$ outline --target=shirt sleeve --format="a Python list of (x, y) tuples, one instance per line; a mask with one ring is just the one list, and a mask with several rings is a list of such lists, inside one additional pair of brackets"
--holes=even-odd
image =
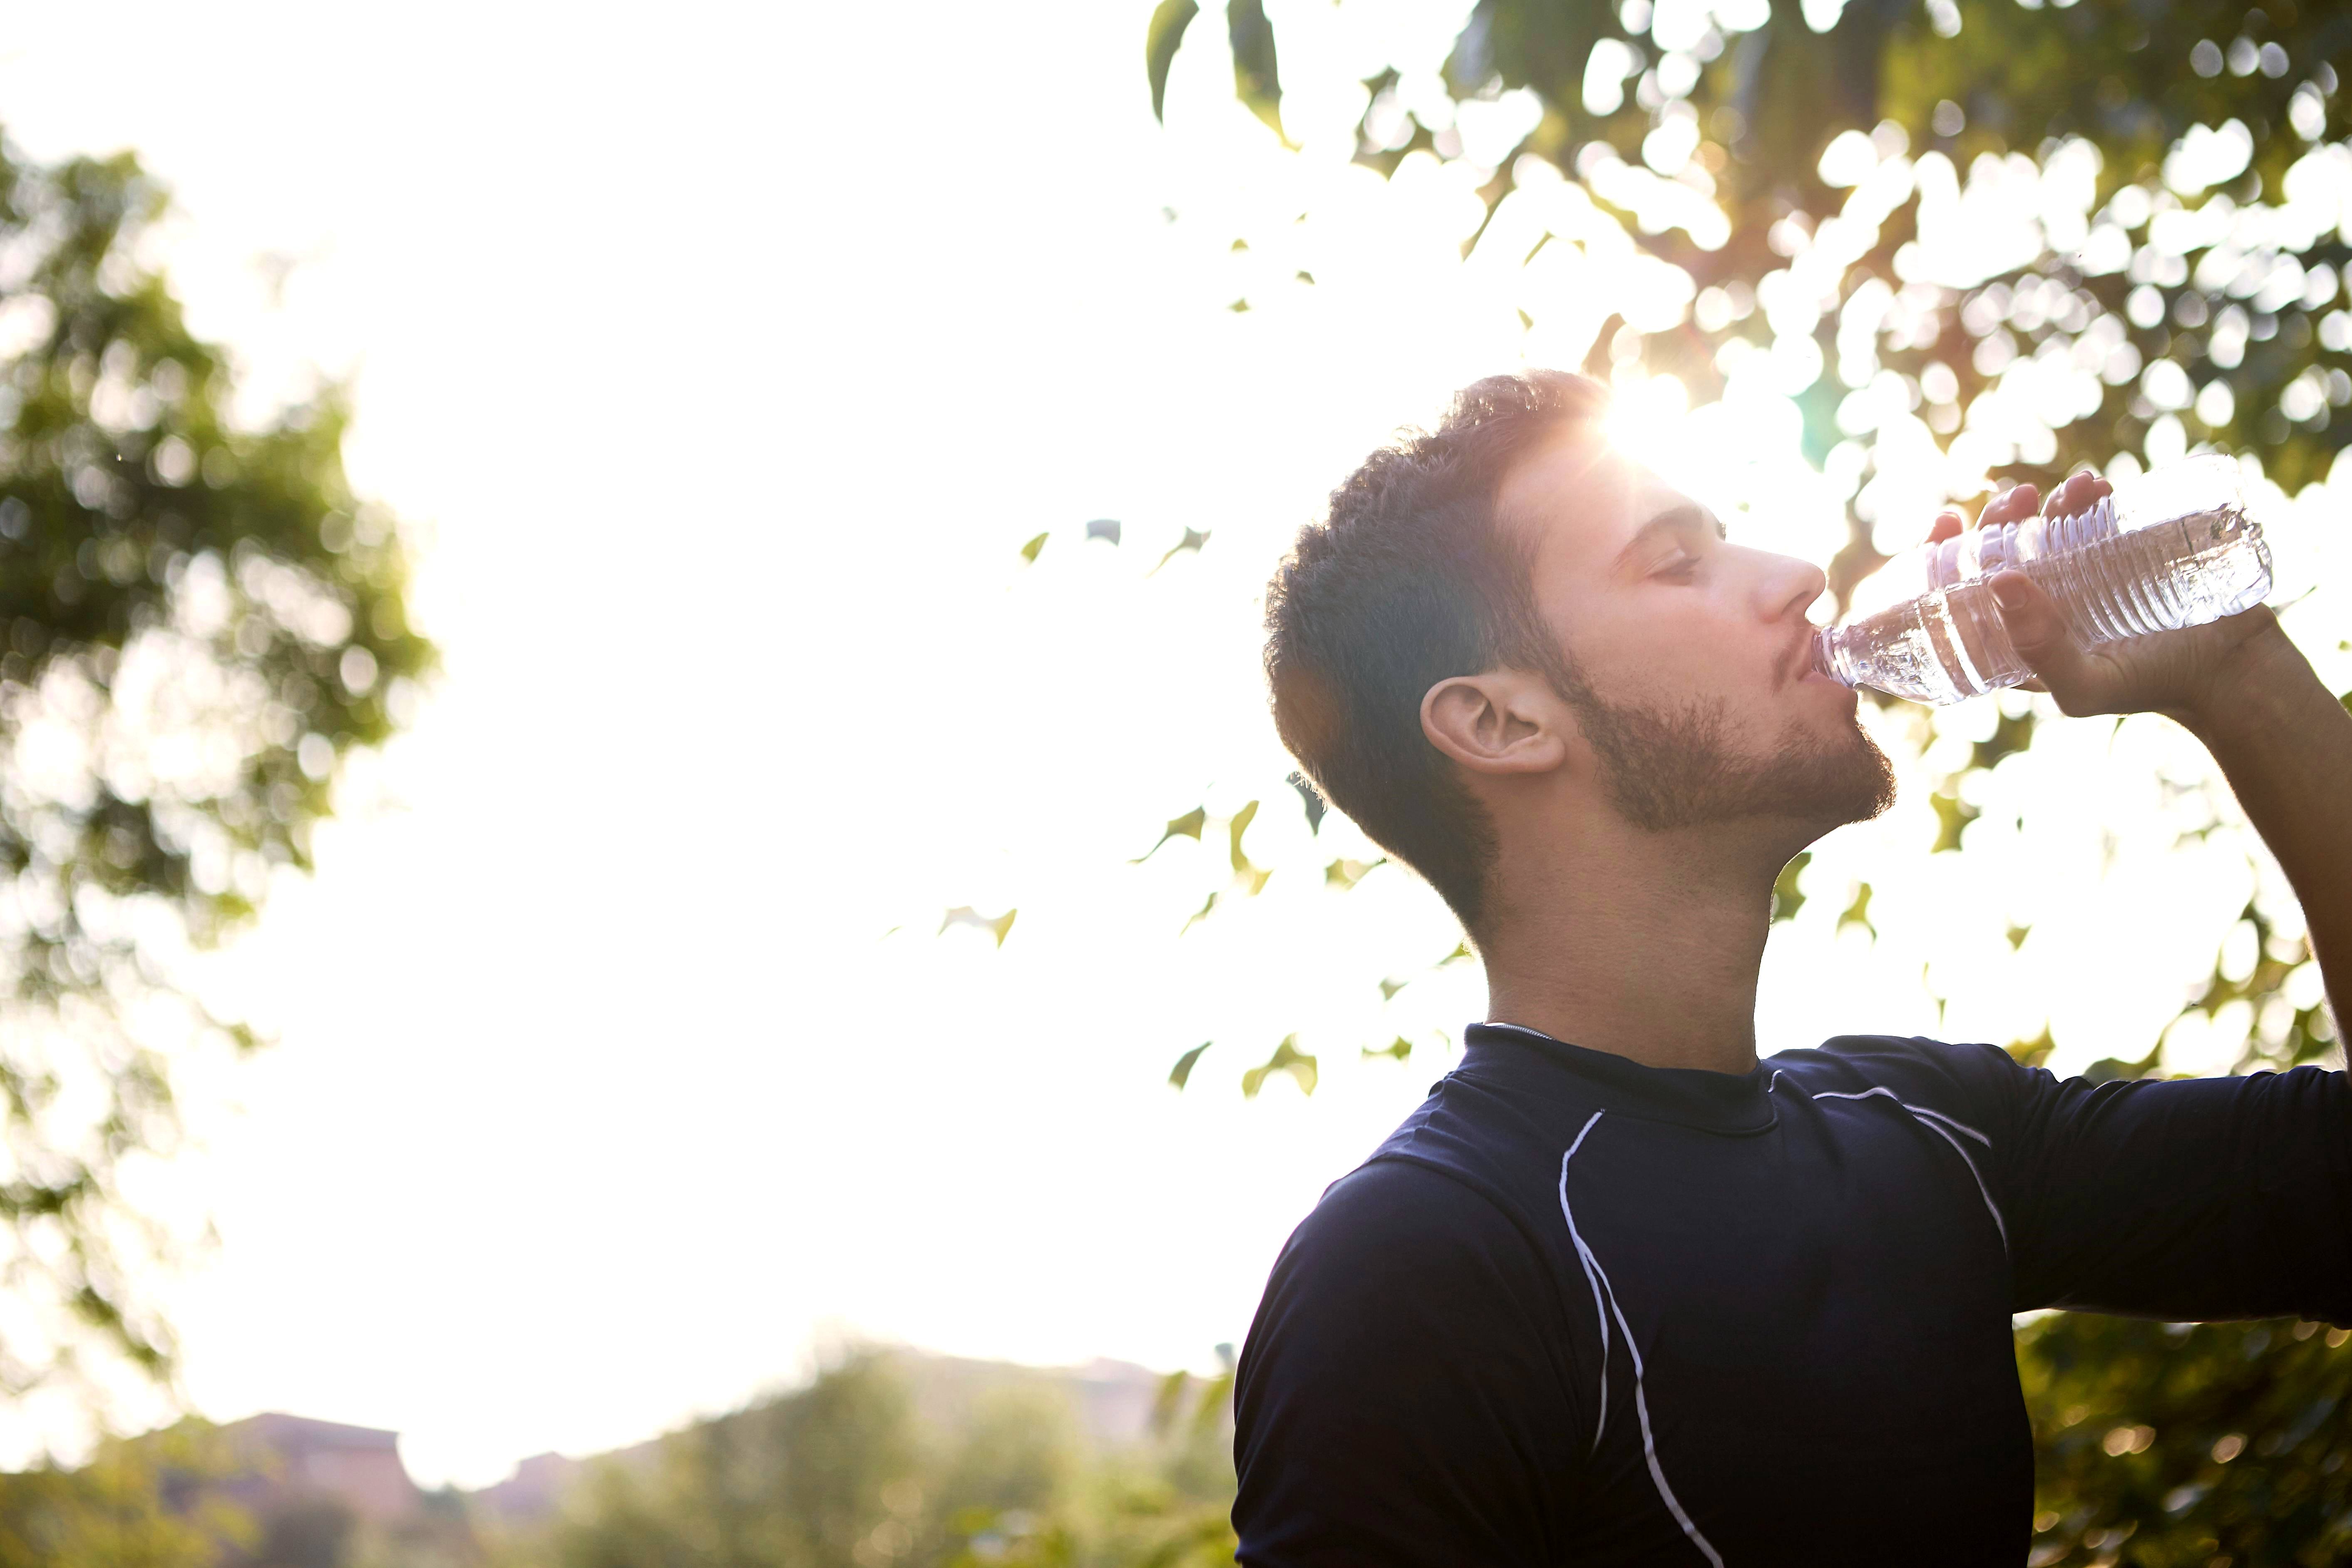
[(2017, 1308), (2062, 1307), (2186, 1321), (2291, 1315), (2352, 1323), (2352, 1092), (2344, 1074), (2309, 1067), (2240, 1077), (2095, 1083), (2022, 1068), (1995, 1047), (1958, 1048), (1975, 1056), (1969, 1072), (1994, 1100), (1995, 1162), (2008, 1222)]
[(1570, 1435), (1580, 1429), (1558, 1288), (1531, 1241), (1496, 1203), (1453, 1177), (1402, 1160), (1377, 1161), (1337, 1183), (1293, 1236), (1276, 1263), (1239, 1364), (1235, 1402), (1238, 1560), (1245, 1568), (1454, 1568), (1468, 1562), (1505, 1568), (1556, 1563), (1561, 1537), (1559, 1500), (1583, 1458)]

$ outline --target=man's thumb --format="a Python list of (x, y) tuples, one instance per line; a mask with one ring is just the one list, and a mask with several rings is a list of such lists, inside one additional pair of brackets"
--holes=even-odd
[(2051, 674), (2051, 664), (2065, 665), (2075, 652), (2063, 618), (2053, 602), (2020, 571), (2003, 571), (1991, 579), (1990, 589), (2001, 612), (2003, 623), (2018, 653), (2039, 673)]

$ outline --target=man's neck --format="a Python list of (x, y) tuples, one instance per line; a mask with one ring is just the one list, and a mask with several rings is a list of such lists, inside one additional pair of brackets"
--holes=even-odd
[(1502, 879), (1504, 897), (1484, 953), (1490, 994), (1488, 1017), (1649, 1065), (1744, 1073), (1756, 1063), (1754, 1017), (1760, 962), (1770, 923), (1770, 887), (1780, 862), (1754, 844), (1704, 833), (1647, 834), (1630, 829), (1613, 841), (1559, 851), (1550, 865), (1518, 864)]

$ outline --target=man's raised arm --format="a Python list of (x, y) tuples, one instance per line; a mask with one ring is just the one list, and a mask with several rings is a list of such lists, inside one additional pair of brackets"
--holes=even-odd
[(2312, 948), (2326, 981), (2340, 1040), (2352, 999), (2352, 717), (2263, 610), (2259, 664), (2249, 658), (2246, 672), (2209, 710), (2182, 719), (2216, 757), (2243, 809), (2290, 878), (2304, 910)]
[[(1992, 585), (2014, 643), (2064, 713), (2077, 715), (2153, 711), (2164, 713), (2198, 735), (2216, 758), (2253, 825), (2275, 855), (2296, 892), (2340, 1032), (2352, 998), (2352, 813), (2345, 808), (2352, 785), (2352, 714), (2329, 692), (2265, 606), (2206, 625), (2112, 643), (2086, 652), (2074, 646), (2058, 607), (2021, 572), (1997, 576)], [(2055, 516), (2081, 510), (2106, 490), (2105, 482), (2081, 476), (2060, 486), (2048, 509)], [(2025, 485), (1987, 507), (1986, 521), (2008, 521), (2031, 513), (2035, 492)]]

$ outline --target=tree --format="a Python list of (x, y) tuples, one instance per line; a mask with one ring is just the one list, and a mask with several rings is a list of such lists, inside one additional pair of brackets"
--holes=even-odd
[(18, 1472), (0, 1473), (0, 1564), (9, 1568), (209, 1568), (254, 1537), (253, 1522), (233, 1505), (198, 1490), (203, 1479), (221, 1474), (227, 1465), (211, 1427), (191, 1421), (137, 1439), (106, 1439), (84, 1465), (71, 1469), (48, 1461)]
[(22, 1391), (92, 1340), (153, 1373), (168, 1368), (171, 1337), (128, 1271), (131, 1258), (163, 1240), (123, 1197), (125, 1167), (173, 1145), (173, 1054), (204, 1037), (255, 1045), (243, 1021), (212, 1017), (185, 988), (184, 955), (234, 932), (256, 914), (276, 865), (304, 867), (341, 757), (386, 739), (406, 715), (434, 651), (407, 623), (408, 553), (392, 517), (352, 494), (340, 458), (348, 405), (333, 385), (256, 429), (233, 417), (235, 374), (227, 350), (192, 336), (164, 277), (145, 258), (167, 194), (129, 154), (40, 167), (0, 143), (0, 1090), (5, 1152), (0, 1214), (11, 1241), (7, 1284), (47, 1332), (0, 1343), (0, 1390)]
[(2352, 1515), (2343, 1470), (2352, 1455), (2344, 1402), (2352, 1386), (2351, 1332), (2312, 1322), (2166, 1324), (2082, 1314), (2057, 1314), (2020, 1331), (2021, 1366), (2034, 1422), (2040, 1469), (2036, 1561), (2047, 1564), (2125, 1560), (2153, 1568), (2229, 1561), (2249, 1564), (2334, 1563), (2352, 1546)]
[(1174, 1568), (1232, 1563), (1232, 1473), (1221, 1451), (1230, 1433), (1227, 1383), (1196, 1391), (1176, 1374), (1155, 1441), (1140, 1451), (1083, 1458), (1067, 1390), (1046, 1373), (969, 1390), (961, 1400), (935, 1380), (929, 1402), (952, 1408), (927, 1418), (905, 1358), (870, 1351), (847, 1357), (804, 1387), (671, 1434), (651, 1448), (606, 1459), (593, 1472), (567, 1518), (544, 1535), (513, 1540), (500, 1561), (569, 1568), (650, 1568), (654, 1565), (724, 1563), (742, 1568), (955, 1568), (980, 1563)]
[[(2321, 486), (2352, 427), (2352, 311), (2344, 305), (2352, 181), (2340, 73), (2352, 68), (2352, 16), (2335, 6), (2035, 0), (1477, 0), (1437, 73), (1391, 67), (1364, 80), (1352, 157), (1385, 174), (1442, 172), (1480, 199), (1465, 257), (1515, 278), (1525, 326), (1630, 390), (1667, 376), (1697, 403), (1793, 402), (1805, 455), (1847, 504), (1847, 540), (1830, 566), (1842, 601), (1944, 501), (2010, 481), (2048, 484), (2081, 464), (2128, 471), (2208, 441), (2239, 453), (2263, 506), (2338, 505)], [(2168, 1329), (2063, 1314), (2029, 1324), (2019, 1342), (2043, 1460), (2039, 1562), (2315, 1562), (2338, 1554), (2348, 1505), (2336, 1337), (2296, 1324)], [(2310, 1061), (2335, 1042), (2298, 917), (2258, 891), (2183, 1019), (2241, 1030), (2240, 1069)], [(1962, 742), (1930, 779), (1945, 852), (1964, 850), (1987, 778), (2031, 749), (2047, 706), (2013, 698), (1968, 716), (1912, 718), (1917, 736)], [(1312, 17), (1227, 0), (1236, 97), (1288, 146), (1278, 34)], [(1156, 112), (1198, 5), (1162, 0), (1146, 28), (1145, 71)], [(1802, 857), (1782, 879), (1776, 918), (1793, 916), (1808, 894)], [(2144, 1059), (2099, 1062), (2102, 1077), (2161, 1071), (2162, 1047), (2151, 1038)], [(1264, 886), (1230, 821), (1237, 893)], [(1873, 929), (1870, 884), (1861, 883), (1838, 922)], [(2347, 628), (2289, 621), (2309, 646), (2332, 647)], [(1341, 855), (1324, 871), (1333, 887), (1353, 886), (1369, 866)], [(1286, 1039), (1266, 1069), (1291, 1069), (1315, 1061)], [(2048, 1030), (2011, 1049), (2035, 1061), (2052, 1050)], [(1170, 833), (1215, 832), (1204, 814), (1171, 822)], [(1312, 829), (1325, 809), (1299, 784)], [(1204, 1046), (1177, 1063), (1180, 1088)]]

